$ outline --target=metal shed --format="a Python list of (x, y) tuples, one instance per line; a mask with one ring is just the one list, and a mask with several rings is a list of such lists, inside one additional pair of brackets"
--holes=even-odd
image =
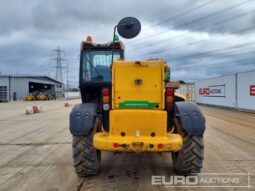
[(57, 98), (63, 97), (63, 84), (59, 81), (48, 76), (38, 75), (0, 75), (0, 101), (21, 100), (29, 93), (32, 93), (36, 91), (45, 92), (50, 92), (54, 94)]

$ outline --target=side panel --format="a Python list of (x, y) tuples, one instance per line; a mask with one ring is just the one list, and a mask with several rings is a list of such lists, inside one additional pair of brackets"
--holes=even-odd
[(188, 135), (203, 135), (205, 130), (205, 118), (198, 106), (195, 103), (191, 102), (176, 102), (175, 105), (175, 115), (180, 118), (181, 123), (182, 127)]
[(253, 72), (249, 72), (241, 73), (237, 74), (237, 107), (241, 109), (255, 110), (255, 71), (251, 71)]
[(14, 100), (14, 94), (16, 94), (17, 101), (18, 100), (23, 100), (29, 91), (29, 87), (28, 83), (29, 79), (25, 78), (19, 78), (11, 77), (11, 88), (10, 92), (12, 100)]
[(97, 105), (93, 103), (87, 103), (83, 104), (76, 104), (72, 110), (70, 114), (70, 130), (71, 134), (75, 136), (88, 135), (90, 131), (93, 127), (94, 118), (97, 112)]

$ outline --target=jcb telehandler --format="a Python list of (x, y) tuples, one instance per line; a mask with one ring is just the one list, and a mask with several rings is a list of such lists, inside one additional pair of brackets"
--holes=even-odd
[(120, 36), (127, 39), (135, 37), (140, 31), (141, 27), (140, 22), (136, 19), (132, 17), (128, 17), (121, 20), (114, 28), (114, 37), (113, 41), (106, 44), (97, 44), (93, 42), (91, 36), (87, 37), (87, 40), (81, 43), (80, 69), (80, 87), (82, 103), (74, 106), (70, 115), (70, 130), (73, 137), (73, 160), (76, 173), (80, 176), (96, 175), (100, 168), (101, 151), (124, 152), (172, 152), (172, 157), (174, 168), (178, 173), (186, 175), (200, 172), (203, 163), (204, 153), (203, 135), (205, 130), (205, 119), (202, 113), (196, 104), (191, 102), (186, 102), (184, 97), (175, 93), (175, 88), (164, 82), (165, 69), (165, 64), (164, 60), (154, 60), (128, 61), (124, 59), (124, 46), (115, 34), (116, 28)]

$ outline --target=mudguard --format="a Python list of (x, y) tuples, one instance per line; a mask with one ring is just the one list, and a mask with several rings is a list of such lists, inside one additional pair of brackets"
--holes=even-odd
[(70, 114), (70, 131), (72, 135), (77, 136), (88, 135), (93, 126), (94, 119), (97, 113), (97, 105), (93, 103), (85, 103), (83, 104), (76, 104), (73, 108)]
[(188, 135), (203, 135), (205, 130), (205, 118), (203, 114), (199, 108), (196, 103), (190, 102), (176, 102), (175, 105), (175, 116), (179, 117), (180, 119), (181, 125), (182, 127)]

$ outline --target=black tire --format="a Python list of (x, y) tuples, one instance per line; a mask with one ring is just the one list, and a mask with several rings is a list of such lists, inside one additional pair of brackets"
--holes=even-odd
[(203, 136), (193, 135), (187, 135), (183, 130), (180, 124), (178, 119), (175, 118), (174, 123), (175, 121), (175, 127), (176, 133), (180, 134), (183, 138), (183, 145), (181, 150), (177, 152), (173, 152), (172, 154), (172, 158), (174, 166), (175, 169), (178, 174), (184, 175), (188, 175), (194, 173), (200, 173), (203, 166), (204, 152), (204, 145)]
[[(94, 125), (94, 127), (91, 131), (87, 136), (73, 136), (73, 145), (72, 143), (73, 151), (73, 162), (76, 174), (81, 177), (96, 175), (99, 171), (100, 167), (101, 153), (100, 151), (95, 149), (93, 145), (93, 137), (96, 131), (96, 125)], [(97, 122), (98, 121), (94, 122), (97, 123)]]

